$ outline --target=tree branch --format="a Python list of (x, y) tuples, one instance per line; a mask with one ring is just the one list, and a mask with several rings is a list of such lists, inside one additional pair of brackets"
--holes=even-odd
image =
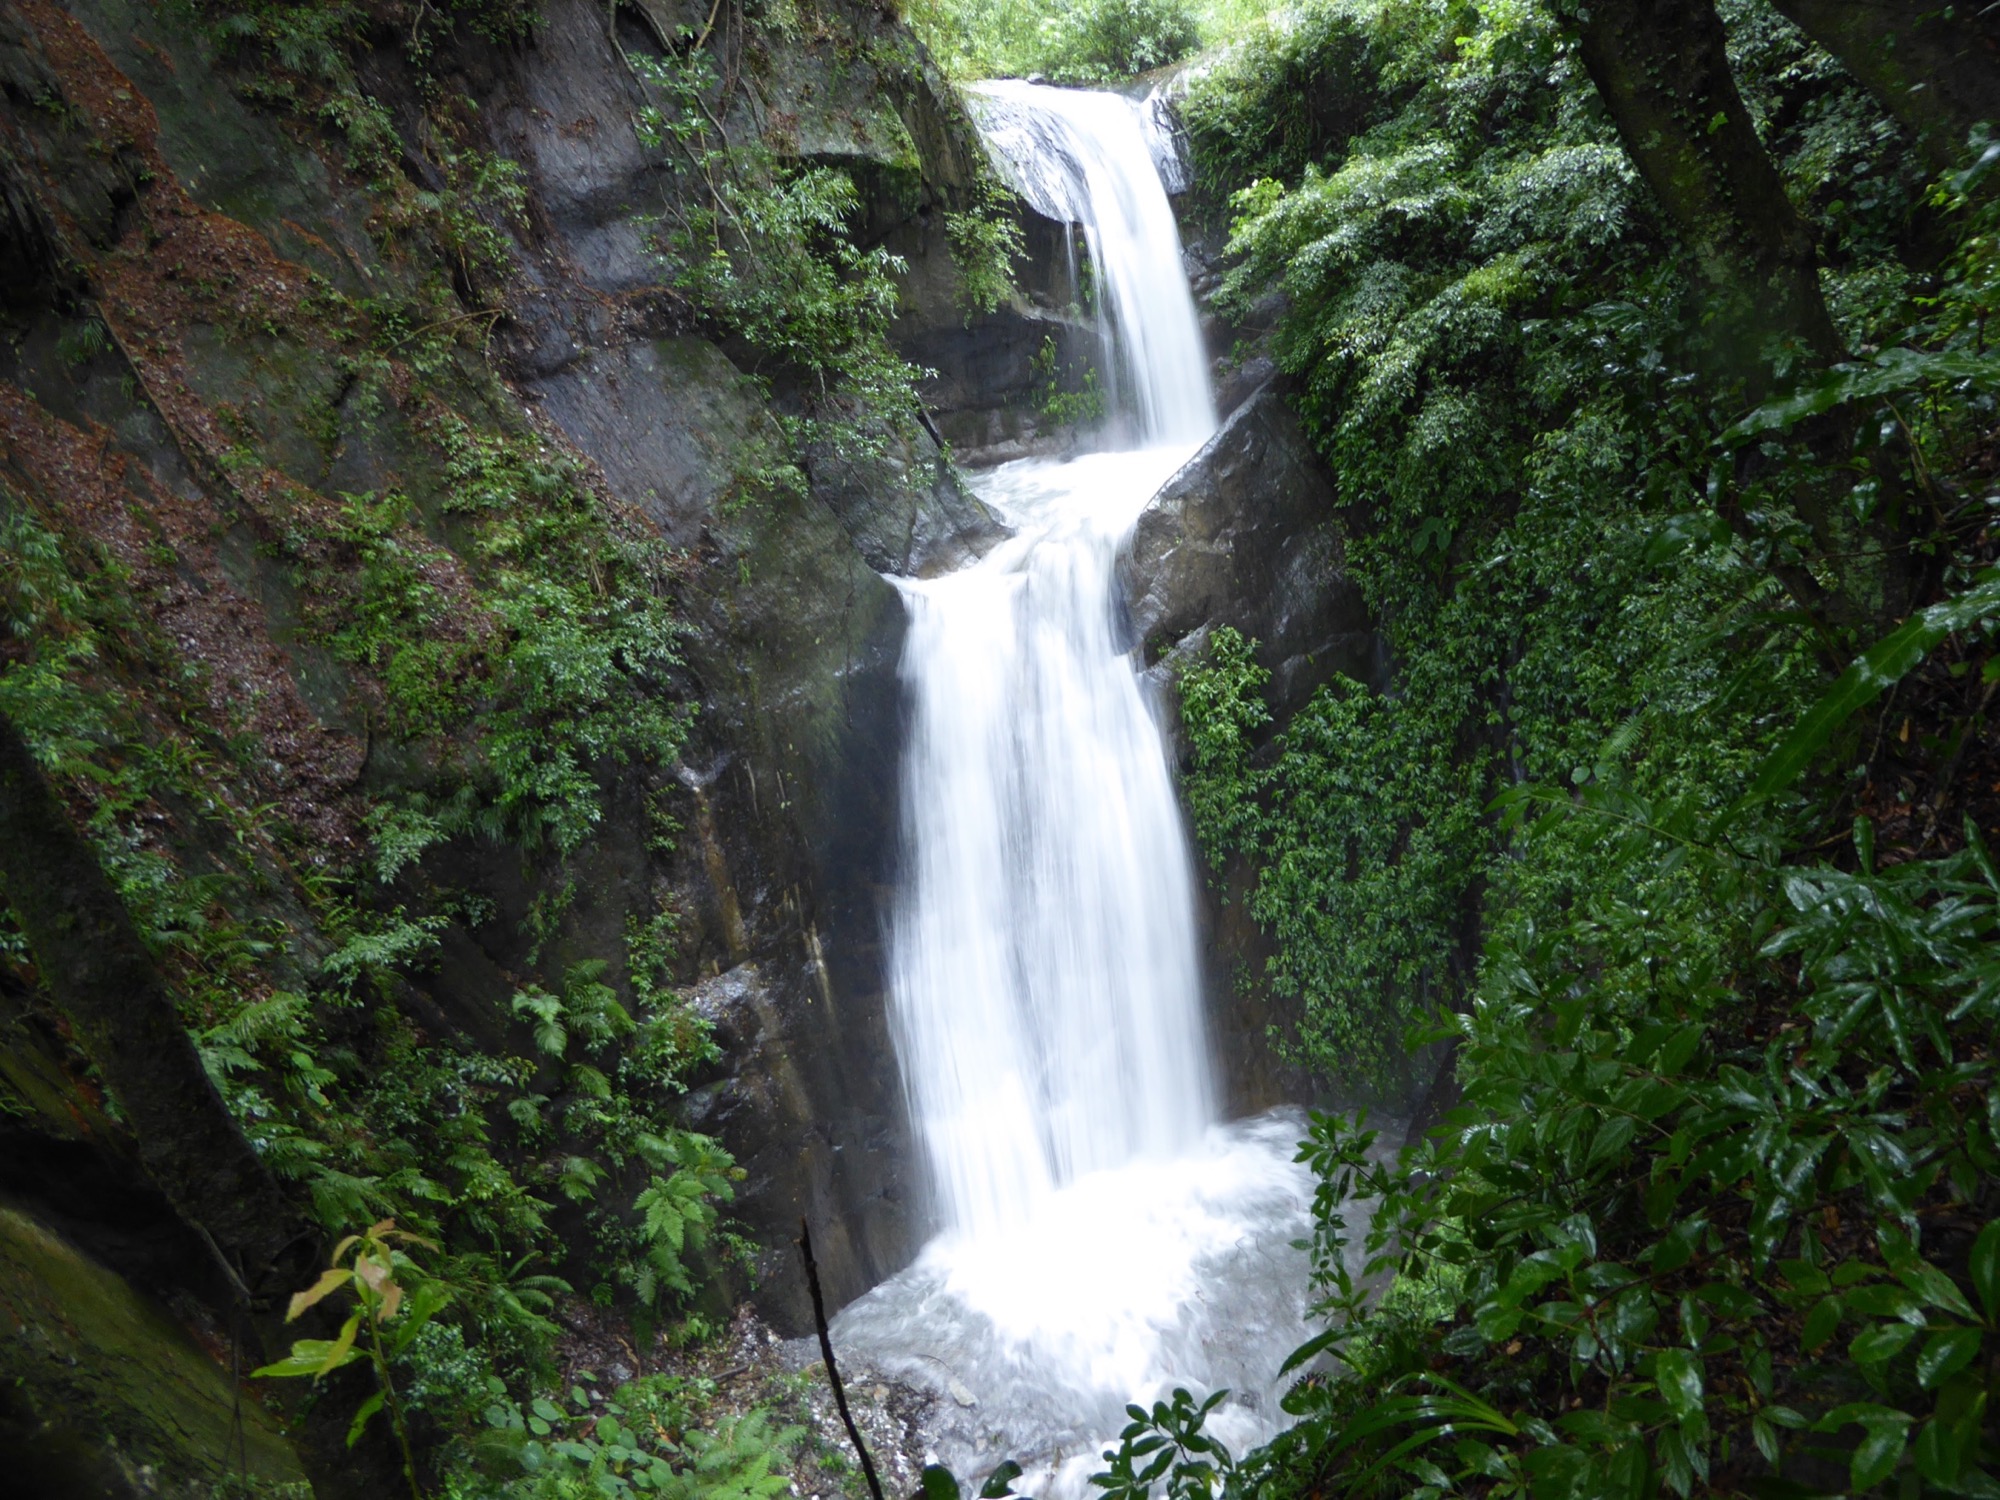
[(823, 1360), (839, 1414), (858, 1456), (873, 1500), (884, 1500), (884, 1494), (870, 1455), (861, 1434), (850, 1413), (831, 1343), (816, 1263), (813, 1255), (807, 1221), (802, 1216), (798, 1244), (803, 1259)]

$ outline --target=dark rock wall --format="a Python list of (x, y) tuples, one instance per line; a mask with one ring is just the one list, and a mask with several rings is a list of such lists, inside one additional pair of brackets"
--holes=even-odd
[[(427, 1031), (495, 1049), (509, 1038), (507, 999), (522, 977), (594, 956), (622, 972), (625, 917), (665, 902), (680, 908), (686, 978), (754, 971), (765, 1008), (695, 1104), (749, 1168), (739, 1214), (772, 1250), (761, 1293), (772, 1316), (796, 1329), (806, 1314), (788, 1243), (801, 1213), (817, 1222), (829, 1297), (841, 1303), (900, 1265), (913, 1249), (904, 1206), (902, 1113), (882, 1012), (878, 898), (891, 877), (902, 606), (878, 570), (921, 572), (962, 562), (995, 534), (984, 510), (943, 479), (911, 500), (862, 475), (830, 474), (810, 494), (741, 507), (728, 498), (744, 448), (776, 441), (768, 398), (722, 348), (692, 332), (660, 284), (643, 221), (661, 189), (631, 121), (644, 99), (601, 3), (549, 0), (533, 42), (505, 48), (468, 39), (443, 60), (438, 85), (472, 102), (478, 145), (521, 164), (529, 211), (506, 235), (505, 310), (433, 375), (430, 407), (393, 380), (385, 409), (366, 410), (342, 364), (344, 334), (315, 320), (314, 277), (355, 301), (408, 293), (436, 264), (383, 232), (368, 184), (352, 179), (333, 134), (246, 100), (237, 76), (173, 14), (127, 0), (0, 7), (0, 254), (10, 315), (0, 350), (0, 481), (79, 539), (125, 563), (159, 627), (207, 674), (217, 721), (240, 722), (269, 750), (253, 790), (340, 861), (357, 849), (357, 791), (425, 783), (426, 756), (371, 734), (362, 686), (300, 633), (296, 586), (270, 555), (290, 513), (348, 492), (403, 488), (432, 516), (449, 496), (430, 424), (445, 410), (482, 430), (531, 435), (582, 460), (610, 503), (685, 553), (688, 685), (701, 704), (693, 739), (665, 788), (611, 766), (604, 831), (565, 871), (526, 865), (515, 851), (461, 839), (428, 856), (424, 876), (483, 895), (493, 914), (456, 920), (441, 936), (442, 962), (401, 997)], [(923, 226), (966, 190), (971, 136), (954, 103), (884, 12), (832, 6), (827, 36), (780, 51), (748, 85), (745, 116), (780, 112), (790, 149), (854, 169), (883, 233), (940, 248)], [(417, 139), (419, 84), (393, 44), (358, 59), (362, 82)], [(520, 925), (557, 877), (578, 889), (549, 950), (534, 956)], [(63, 1143), (30, 1129), (15, 1145), (20, 1190), (46, 1192)], [(647, 838), (647, 803), (669, 794), (685, 831), (670, 853)], [(83, 319), (102, 323), (104, 344), (79, 356), (63, 343)], [(296, 908), (282, 912), (309, 967), (317, 940)], [(921, 273), (948, 295), (948, 263)], [(933, 451), (902, 460), (942, 470)]]

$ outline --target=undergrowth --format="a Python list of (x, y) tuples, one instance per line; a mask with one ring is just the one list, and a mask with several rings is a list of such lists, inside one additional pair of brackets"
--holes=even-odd
[[(1132, 1494), (1134, 1473), (1183, 1496), (1991, 1495), (2000, 1492), (1991, 1391), (2000, 1347), (2000, 1227), (1994, 1226), (2000, 911), (1992, 746), (1996, 361), (1983, 332), (1997, 292), (1990, 152), (1971, 141), (1967, 169), (1927, 184), (1877, 105), (1763, 4), (1724, 5), (1738, 81), (1796, 201), (1821, 232), (1829, 304), (1854, 356), (1822, 372), (1783, 367), (1762, 406), (1701, 376), (1695, 290), (1549, 7), (1358, 0), (1296, 6), (1217, 63), (1186, 104), (1206, 182), (1229, 189), (1233, 305), (1286, 291), (1274, 352), (1342, 497), (1347, 562), (1393, 652), (1386, 685), (1335, 679), (1289, 720), (1274, 721), (1255, 642), (1222, 630), (1181, 679), (1189, 809), (1211, 866), (1239, 877), (1274, 955), (1260, 976), (1302, 1019), (1281, 1041), (1345, 1091), (1420, 1110), (1409, 1144), (1385, 1166), (1365, 1125), (1321, 1114), (1301, 1155), (1321, 1178), (1311, 1250), (1325, 1330), (1294, 1355), (1288, 1431), (1249, 1455), (1207, 1446), (1194, 1398), (1138, 1409), (1099, 1485)], [(1792, 502), (1831, 492), (1875, 551), (1818, 555)], [(1789, 566), (1850, 594), (1847, 622), (1809, 616), (1780, 579)], [(1894, 571), (1917, 580), (1919, 611), (1884, 608)], [(1827, 415), (1856, 439), (1828, 451)]]
[[(1736, 394), (1699, 382), (1688, 289), (1632, 168), (1550, 14), (1535, 6), (1310, 4), (1226, 57), (1189, 95), (1186, 119), (1207, 183), (1237, 184), (1226, 302), (1243, 309), (1274, 285), (1292, 299), (1272, 351), (1294, 380), (1295, 401), (1350, 507), (1345, 564), (1396, 651), (1395, 691), (1336, 681), (1275, 735), (1257, 729), (1244, 649), (1225, 637), (1189, 677), (1197, 832), (1214, 861), (1245, 857), (1260, 871), (1249, 906), (1277, 943), (1265, 981), (1305, 1016), (1296, 1050), (1354, 1083), (1356, 1054), (1387, 1096), (1405, 1088), (1401, 1029), (1464, 992), (1477, 961), (1464, 911), (1560, 912), (1597, 880), (1589, 838), (1552, 838), (1525, 857), (1482, 811), (1496, 794), (1520, 782), (1591, 783), (1721, 806), (1812, 692), (1828, 647), (1793, 611), (1773, 569), (1802, 556), (1790, 495), (1822, 470), (1777, 432), (1715, 442), (1742, 415)], [(1917, 214), (1923, 197), (1854, 85), (1817, 67), (1800, 43), (1767, 39), (1745, 90), (1793, 124), (1777, 145), (1802, 182), (1828, 170), (1873, 205), (1845, 225), (1854, 253), (1829, 274), (1860, 348), (1949, 343), (1936, 318), (1970, 292), (1969, 270), (1933, 276), (1931, 314), (1913, 299), (1912, 273), (1882, 248), (1896, 215)], [(1926, 470), (1949, 467), (1976, 449), (1986, 406), (1940, 366), (1911, 369), (1895, 400)], [(1880, 425), (1861, 424), (1858, 448), (1833, 467), (1865, 513)], [(1305, 69), (1339, 78), (1338, 110), (1295, 108)], [(1652, 895), (1667, 910), (1692, 899), (1680, 874), (1664, 873)], [(1715, 507), (1733, 499), (1749, 517), (1741, 533), (1723, 527)], [(1747, 441), (1771, 450), (1748, 467), (1735, 460)]]

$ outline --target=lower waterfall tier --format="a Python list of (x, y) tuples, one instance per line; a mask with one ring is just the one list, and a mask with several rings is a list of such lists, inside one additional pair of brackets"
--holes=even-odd
[(1240, 1452), (1273, 1434), (1281, 1423), (1279, 1367), (1307, 1332), (1308, 1259), (1294, 1243), (1309, 1236), (1313, 1178), (1293, 1157), (1305, 1123), (1295, 1110), (1277, 1110), (1251, 1121), (1210, 1128), (1195, 1149), (1174, 1158), (1147, 1158), (1077, 1178), (1001, 1234), (939, 1236), (912, 1266), (843, 1310), (832, 1323), (836, 1353), (851, 1380), (866, 1371), (937, 1395), (926, 1429), (937, 1460), (973, 1482), (1008, 1457), (1029, 1468), (1019, 1488), (1044, 1497), (1084, 1496), (1106, 1443), (1115, 1443), (1128, 1401), (1152, 1402), (1182, 1385), (1200, 1396), (1225, 1387), (1232, 1393), (1211, 1417), (1207, 1429)]

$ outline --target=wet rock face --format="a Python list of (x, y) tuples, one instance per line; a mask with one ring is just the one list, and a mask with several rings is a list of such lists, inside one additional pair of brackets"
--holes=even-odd
[[(525, 246), (514, 351), (528, 410), (596, 465), (611, 491), (697, 560), (685, 603), (695, 633), (684, 650), (700, 689), (701, 712), (677, 775), (687, 813), (672, 869), (659, 871), (615, 832), (600, 863), (604, 931), (583, 946), (617, 947), (610, 920), (633, 889), (664, 881), (688, 912), (688, 956), (710, 972), (725, 1062), (692, 1102), (691, 1128), (714, 1130), (750, 1172), (735, 1212), (769, 1249), (758, 1296), (786, 1332), (810, 1325), (791, 1243), (801, 1213), (813, 1217), (829, 1299), (840, 1304), (898, 1267), (913, 1250), (902, 1208), (906, 1152), (883, 1006), (877, 899), (891, 879), (901, 704), (896, 675), (905, 614), (884, 573), (930, 574), (963, 564), (1000, 535), (990, 512), (948, 479), (928, 441), (861, 470), (808, 459), (810, 495), (759, 494), (744, 479), (786, 451), (768, 395), (714, 343), (684, 331), (661, 278), (647, 217), (662, 201), (657, 165), (630, 128), (646, 97), (625, 63), (702, 24), (708, 10), (656, 0), (618, 7), (609, 29), (599, 0), (550, 0), (536, 42), (483, 80), (495, 143), (526, 170), (539, 230)], [(919, 249), (925, 277), (949, 282), (948, 244), (928, 232), (971, 181), (972, 136), (941, 81), (922, 65), (893, 77), (865, 47), (888, 36), (883, 15), (859, 6), (839, 19), (865, 44), (845, 63), (830, 48), (778, 47), (745, 77), (744, 101), (729, 127), (746, 135), (780, 110), (787, 154), (849, 171), (863, 196), (864, 237)]]
[[(1198, 655), (1215, 629), (1228, 626), (1257, 641), (1257, 659), (1273, 674), (1265, 692), (1277, 722), (1283, 723), (1337, 672), (1381, 688), (1387, 681), (1387, 654), (1357, 588), (1343, 571), (1344, 545), (1333, 485), (1279, 388), (1268, 382), (1237, 407), (1212, 439), (1146, 508), (1120, 566), (1132, 629), (1143, 645), (1149, 681), (1164, 708), (1176, 702), (1172, 679), (1182, 663)], [(1253, 874), (1240, 859), (1203, 883), (1211, 1041), (1222, 1071), (1226, 1104), (1232, 1113), (1250, 1113), (1282, 1103), (1318, 1102), (1315, 1081), (1281, 1061), (1267, 1040), (1273, 1027), (1285, 1033), (1293, 1019), (1279, 1003), (1239, 979), (1262, 971), (1270, 946), (1243, 909)]]
[(1258, 660), (1273, 673), (1267, 695), (1278, 718), (1288, 716), (1336, 672), (1368, 682), (1380, 675), (1379, 642), (1359, 591), (1344, 573), (1342, 536), (1332, 484), (1298, 421), (1275, 386), (1267, 383), (1240, 405), (1206, 446), (1150, 503), (1137, 524), (1121, 568), (1134, 630), (1145, 644), (1147, 663), (1154, 673), (1200, 647), (1214, 628), (1227, 625), (1258, 641)]
[(0, 1314), (8, 1335), (0, 1341), (0, 1451), (7, 1455), (10, 1494), (88, 1496), (111, 1500), (208, 1495), (213, 1475), (239, 1470), (266, 1485), (302, 1485), (306, 1475), (264, 1409), (235, 1390), (228, 1372), (166, 1311), (37, 1217), (0, 1202)]
[[(680, 977), (755, 972), (772, 1024), (727, 1030), (740, 1046), (698, 1107), (753, 1173), (736, 1216), (776, 1249), (761, 1294), (787, 1332), (806, 1325), (790, 1240), (802, 1211), (816, 1220), (828, 1297), (837, 1306), (898, 1267), (913, 1249), (903, 1214), (901, 1112), (883, 1015), (879, 899), (893, 876), (903, 606), (882, 572), (931, 573), (968, 561), (998, 533), (985, 509), (944, 479), (928, 442), (868, 473), (811, 463), (812, 493), (745, 499), (740, 477), (782, 444), (770, 397), (665, 292), (649, 229), (663, 186), (631, 123), (645, 96), (623, 57), (709, 7), (547, 0), (533, 41), (509, 48), (469, 42), (450, 56), (447, 86), (475, 104), (477, 146), (520, 164), (528, 212), (506, 226), (505, 315), (430, 378), (439, 404), (484, 431), (537, 435), (576, 458), (623, 515), (686, 555), (676, 585), (691, 633), (682, 650), (699, 713), (680, 766), (651, 773), (605, 765), (603, 830), (566, 873), (470, 838), (434, 850), (422, 874), (485, 897), (496, 915), (440, 932), (441, 963), (400, 997), (427, 1032), (487, 1051), (518, 1045), (506, 1002), (525, 976), (596, 958), (623, 974), (627, 917), (668, 904), (683, 915)], [(312, 275), (356, 301), (408, 297), (430, 267), (424, 244), (390, 244), (371, 231), (369, 189), (346, 174), (342, 144), (248, 102), (207, 44), (137, 0), (37, 1), (0, 10), (0, 306), (0, 457), (62, 523), (123, 560), (176, 611), (158, 622), (213, 672), (218, 712), (253, 703), (272, 784), (258, 789), (336, 860), (357, 851), (356, 788), (378, 793), (431, 775), (423, 755), (366, 732), (355, 677), (301, 632), (295, 585), (268, 554), (284, 497), (407, 490), (424, 507), (444, 503), (438, 452), (396, 387), (371, 408), (341, 371), (306, 293)], [(942, 215), (972, 183), (970, 127), (885, 9), (833, 0), (821, 18), (839, 32), (779, 44), (732, 131), (784, 104), (787, 151), (855, 173), (871, 229), (944, 257), (921, 270), (955, 306)], [(398, 46), (356, 59), (362, 83), (415, 139), (419, 99)], [(577, 894), (540, 961), (520, 933), (537, 900), (573, 876)], [(70, 296), (101, 304), (113, 338), (81, 364), (60, 346), (79, 309)], [(649, 839), (649, 811), (664, 796), (684, 828), (671, 850)], [(222, 303), (192, 300), (212, 280)]]
[(1102, 358), (1097, 331), (1081, 316), (1078, 261), (1081, 236), (1073, 227), (1048, 220), (1024, 204), (1016, 204), (1023, 254), (1014, 269), (1018, 294), (1002, 307), (983, 312), (964, 307), (943, 214), (912, 219), (889, 244), (911, 267), (902, 282), (903, 307), (891, 335), (903, 356), (929, 373), (920, 391), (933, 423), (960, 463), (976, 468), (1063, 449), (1076, 441), (1074, 431), (1051, 421), (1045, 413), (1051, 354), (1055, 368), (1076, 373), (1096, 366)]
[(739, 1196), (771, 1230), (759, 1272), (782, 1287), (767, 1303), (791, 1328), (812, 1328), (809, 1302), (791, 1281), (799, 1219), (809, 1218), (823, 1279), (837, 1266), (849, 1277), (858, 1269), (903, 1263), (912, 1251), (908, 1167), (912, 1147), (882, 1007), (837, 986), (816, 929), (796, 954), (738, 966), (695, 987), (689, 999), (713, 1026), (725, 1060), (717, 1074), (696, 1088), (688, 1102), (690, 1126), (729, 1138), (747, 1175)]

